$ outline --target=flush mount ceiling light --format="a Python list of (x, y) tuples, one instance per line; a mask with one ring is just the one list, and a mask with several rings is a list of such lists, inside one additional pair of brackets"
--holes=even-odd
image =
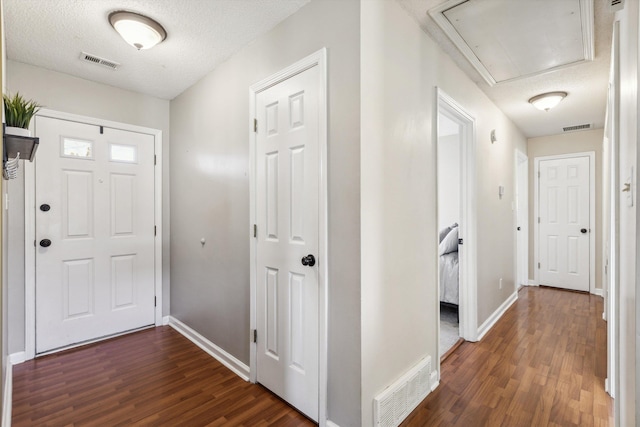
[(552, 108), (556, 106), (568, 95), (567, 92), (557, 91), (559, 92), (551, 92), (538, 95), (531, 98), (528, 102), (538, 109), (543, 111), (547, 111)]
[(123, 11), (116, 11), (109, 14), (109, 21), (112, 26), (122, 37), (127, 43), (139, 50), (151, 48), (164, 40), (167, 34), (163, 27), (157, 22), (150, 18), (133, 12)]

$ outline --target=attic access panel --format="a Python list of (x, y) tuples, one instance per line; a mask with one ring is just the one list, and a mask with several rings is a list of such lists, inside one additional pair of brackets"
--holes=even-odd
[(543, 73), (555, 69), (593, 59), (594, 55), (593, 12), (593, 0), (565, 0), (559, 1), (537, 0), (516, 1), (512, 0), (449, 0), (438, 7), (429, 11), (431, 16), (490, 86), (507, 81)]

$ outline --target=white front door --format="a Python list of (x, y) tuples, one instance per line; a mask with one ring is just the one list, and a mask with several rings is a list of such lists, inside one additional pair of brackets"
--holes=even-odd
[(257, 381), (261, 383), (312, 419), (318, 420), (318, 326), (318, 264), (326, 261), (319, 258), (319, 108), (318, 65), (256, 94), (256, 115), (258, 122), (256, 145), (256, 205), (257, 239), (256, 245), (257, 321)]
[(36, 133), (40, 140), (36, 166), (36, 324), (36, 354), (154, 324), (154, 136), (107, 128), (86, 124), (44, 117), (36, 117)]
[(543, 160), (539, 164), (539, 263), (539, 283), (545, 285), (588, 292), (590, 287), (590, 163), (589, 157), (581, 157)]

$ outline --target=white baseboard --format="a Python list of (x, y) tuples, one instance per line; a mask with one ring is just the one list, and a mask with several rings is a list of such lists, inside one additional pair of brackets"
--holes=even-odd
[(431, 392), (433, 392), (439, 385), (439, 377), (437, 369), (436, 371), (431, 372), (430, 382), (431, 388)]
[(6, 363), (6, 367), (4, 387), (3, 393), (2, 421), (1, 423), (2, 427), (11, 427), (12, 411), (12, 369), (13, 365), (11, 362), (10, 357), (7, 357)]
[(172, 316), (169, 316), (169, 325), (206, 352), (228, 368), (244, 380), (249, 382), (249, 376), (250, 370), (248, 366), (210, 341), (188, 326)]
[(538, 284), (535, 280), (531, 279), (528, 282), (528, 286), (538, 286)]
[(339, 425), (329, 420), (327, 420), (325, 426), (328, 427), (339, 427)]
[(603, 297), (604, 293), (604, 290), (601, 288), (594, 288), (591, 293), (594, 295), (598, 296)]
[(26, 361), (26, 354), (23, 350), (22, 352), (18, 352), (10, 354), (8, 357), (12, 365), (17, 365), (22, 363)]
[(478, 341), (480, 341), (484, 336), (495, 324), (503, 315), (506, 311), (512, 304), (516, 302), (517, 298), (517, 292), (512, 293), (496, 311), (479, 327), (478, 332)]

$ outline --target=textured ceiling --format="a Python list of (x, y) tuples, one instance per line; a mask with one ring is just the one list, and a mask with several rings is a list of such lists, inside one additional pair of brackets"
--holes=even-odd
[[(171, 100), (204, 76), (224, 60), (295, 12), (311, 0), (3, 0), (4, 7), (7, 53), (9, 59), (65, 73), (86, 79)], [(108, 14), (115, 10), (130, 10), (144, 14), (160, 22), (169, 34), (165, 41), (151, 50), (138, 51), (124, 42), (107, 21)], [(115, 71), (79, 60), (82, 51), (123, 64)]]
[[(532, 137), (562, 133), (564, 127), (590, 123), (595, 128), (604, 127), (610, 56), (611, 37), (614, 15), (610, 11), (606, 0), (594, 0), (595, 30), (595, 60), (585, 62), (535, 76), (498, 84), (490, 87), (448, 38), (427, 12), (433, 8), (446, 2), (448, 0), (397, 0), (417, 21), (425, 32), (429, 34), (454, 61), (521, 130), (528, 137)], [(552, 91), (566, 91), (570, 95), (555, 108), (547, 112), (537, 110), (528, 103), (528, 99), (538, 94)], [(541, 14), (550, 14), (555, 1), (547, 0), (525, 0), (538, 3)], [(484, 3), (489, 7), (495, 7), (496, 3), (511, 2), (515, 0), (470, 0)], [(525, 27), (525, 23), (512, 20), (502, 24), (516, 29)], [(480, 21), (476, 25), (487, 25)]]

